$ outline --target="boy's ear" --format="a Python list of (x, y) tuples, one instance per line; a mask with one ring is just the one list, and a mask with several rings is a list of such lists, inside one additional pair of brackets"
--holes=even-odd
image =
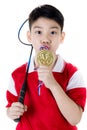
[(62, 32), (61, 37), (61, 43), (63, 43), (65, 36), (65, 32)]
[(28, 42), (31, 42), (31, 38), (30, 31), (27, 31), (27, 38)]

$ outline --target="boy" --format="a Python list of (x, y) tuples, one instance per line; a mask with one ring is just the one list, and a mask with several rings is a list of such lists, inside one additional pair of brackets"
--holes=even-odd
[[(63, 43), (65, 35), (64, 31), (63, 33), (64, 18), (60, 11), (54, 7), (50, 5), (43, 5), (41, 6), (36, 8), (30, 13), (29, 18), (29, 32), (28, 30), (27, 35), (28, 41), (33, 44), (32, 45), (35, 50), (35, 57), (30, 59), (32, 60), (31, 61), (29, 70), (27, 78), (27, 89), (24, 101), (24, 104), (18, 102), (18, 97), (21, 87), (23, 83), (26, 69), (26, 64), (25, 64), (18, 68), (12, 73), (11, 77), (11, 81), (9, 87), (7, 91), (7, 98), (8, 102), (7, 109), (7, 115), (13, 120), (20, 117), (21, 115), (20, 121), (17, 126), (15, 130), (77, 130), (76, 124), (80, 122), (84, 109), (86, 97), (86, 88), (85, 88), (83, 80), (79, 71), (76, 67), (69, 63), (63, 60), (61, 56), (56, 54), (56, 51), (61, 43)], [(55, 60), (51, 66), (39, 65), (35, 58), (39, 51), (39, 49), (43, 46), (48, 47), (50, 51), (54, 54)], [(38, 80), (43, 82), (41, 83), (43, 83), (40, 88), (40, 93), (38, 96)], [(37, 70), (34, 69), (37, 68)]]

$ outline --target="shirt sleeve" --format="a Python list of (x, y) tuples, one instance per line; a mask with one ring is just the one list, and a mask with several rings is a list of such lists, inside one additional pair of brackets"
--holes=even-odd
[(7, 103), (6, 107), (10, 107), (13, 102), (17, 102), (18, 101), (18, 97), (14, 95), (10, 92), (9, 91), (8, 89), (6, 92)]
[(12, 77), (13, 76), (11, 76), (9, 84), (8, 89), (6, 92), (6, 96), (7, 100), (8, 103), (7, 103), (6, 107), (10, 107), (12, 103), (17, 101), (18, 99), (17, 93), (15, 87), (14, 81)]
[(19, 93), (20, 95), (20, 90), (25, 78), (26, 70), (26, 65), (28, 64), (24, 64), (22, 65), (16, 69), (11, 73), (11, 76), (9, 82), (8, 89), (6, 93), (7, 103), (8, 101), (7, 107), (12, 106), (10, 105), (14, 102), (17, 102), (18, 101)]
[(67, 91), (66, 92), (69, 97), (74, 101), (76, 102), (74, 103), (76, 103), (80, 106), (81, 106), (84, 111), (84, 109), (86, 101), (86, 86), (83, 79), (82, 74), (78, 71), (76, 71), (72, 76), (69, 81), (69, 82), (67, 86)]

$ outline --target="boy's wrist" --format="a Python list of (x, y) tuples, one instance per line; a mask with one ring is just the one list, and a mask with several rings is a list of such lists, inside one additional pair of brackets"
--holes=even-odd
[(52, 92), (53, 89), (58, 87), (58, 83), (54, 80), (51, 80), (51, 82), (46, 83), (46, 85)]

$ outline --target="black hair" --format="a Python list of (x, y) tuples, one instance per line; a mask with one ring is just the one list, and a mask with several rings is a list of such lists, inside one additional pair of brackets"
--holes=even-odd
[(48, 4), (37, 7), (30, 13), (29, 18), (29, 28), (31, 29), (32, 24), (39, 18), (42, 17), (51, 19), (57, 22), (60, 26), (61, 28), (61, 32), (63, 30), (64, 22), (64, 18), (61, 12), (56, 8), (51, 5), (46, 5)]

